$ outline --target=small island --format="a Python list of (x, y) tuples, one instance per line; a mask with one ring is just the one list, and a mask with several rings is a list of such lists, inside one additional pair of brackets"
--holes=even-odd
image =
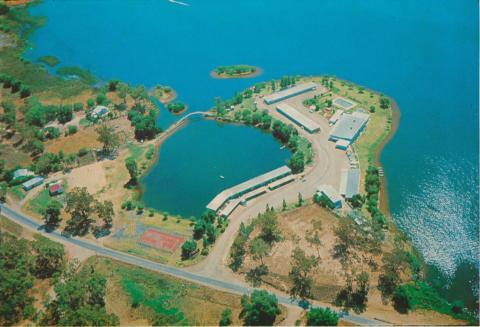
[(39, 61), (40, 62), (45, 64), (51, 67), (57, 66), (60, 62), (60, 61), (57, 57), (48, 55), (47, 56), (43, 56), (38, 59)]
[(174, 102), (170, 103), (166, 106), (169, 111), (174, 114), (179, 114), (184, 112), (187, 108), (187, 107), (184, 103), (177, 101), (178, 102)]
[(216, 68), (211, 72), (211, 76), (215, 78), (248, 78), (257, 76), (261, 74), (261, 69), (254, 66), (246, 65), (232, 65), (228, 66), (220, 66)]
[(177, 96), (176, 92), (170, 87), (168, 86), (161, 85), (157, 85), (152, 89), (150, 90), (149, 94), (157, 99), (162, 103), (165, 104), (170, 102), (174, 100)]

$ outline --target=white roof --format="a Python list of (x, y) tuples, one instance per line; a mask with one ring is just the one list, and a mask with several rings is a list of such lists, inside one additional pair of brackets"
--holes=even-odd
[(14, 179), (20, 177), (29, 176), (33, 176), (34, 174), (33, 172), (27, 169), (23, 168), (19, 169), (18, 169), (13, 172), (13, 177)]
[(98, 115), (106, 112), (109, 112), (109, 109), (107, 107), (100, 105), (99, 105), (94, 108), (93, 113), (94, 114)]
[(347, 199), (351, 198), (355, 195), (360, 193), (360, 169), (356, 168), (352, 168), (350, 169), (343, 169), (341, 175), (340, 194), (344, 195)]
[(280, 176), (286, 175), (291, 173), (291, 169), (287, 166), (283, 166), (276, 169), (261, 175), (237, 185), (230, 188), (226, 189), (218, 194), (209, 204), (208, 202), (207, 208), (216, 211), (228, 200), (251, 188), (255, 188), (261, 186), (266, 183)]
[(329, 123), (333, 123), (332, 124), (338, 121), (344, 112), (345, 111), (340, 109), (336, 111), (333, 116), (329, 119)]
[(350, 144), (351, 143), (347, 140), (341, 139), (335, 142), (336, 146), (344, 147), (348, 147)]
[(330, 133), (330, 137), (340, 138), (343, 139), (352, 140), (356, 136), (359, 131), (367, 122), (369, 118), (369, 114), (359, 113), (361, 112), (356, 112), (351, 114), (343, 114), (335, 125)]
[(302, 126), (304, 127), (309, 131), (315, 131), (319, 129), (320, 129), (320, 125), (312, 120), (301, 113), (296, 109), (286, 103), (281, 103), (277, 105), (277, 110), (284, 114), (285, 115), (297, 124)]
[(264, 97), (264, 101), (268, 103), (272, 103), (277, 102), (283, 99), (294, 96), (315, 88), (317, 87), (317, 84), (312, 82), (308, 82), (306, 83), (302, 83), (286, 89), (280, 91), (266, 96)]
[(33, 185), (36, 185), (43, 182), (45, 178), (38, 176), (27, 181), (22, 184), (23, 187), (27, 187), (27, 188)]
[(320, 185), (317, 189), (318, 192), (324, 194), (334, 203), (341, 201), (342, 199), (339, 193), (330, 185)]

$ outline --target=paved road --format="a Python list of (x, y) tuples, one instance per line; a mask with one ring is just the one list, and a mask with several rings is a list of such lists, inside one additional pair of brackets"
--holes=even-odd
[[(94, 252), (99, 255), (111, 258), (126, 263), (187, 280), (232, 293), (239, 294), (244, 294), (249, 293), (254, 289), (235, 283), (227, 282), (202, 275), (190, 272), (184, 269), (177, 268), (154, 262), (107, 248), (89, 241), (76, 238), (68, 238), (63, 236), (57, 231), (47, 233), (41, 228), (41, 224), (29, 217), (5, 205), (0, 205), (0, 211), (2, 215), (13, 221), (18, 223), (27, 228), (50, 238), (58, 240), (62, 242), (67, 242)], [(356, 315), (346, 315), (341, 319), (359, 325), (385, 325), (385, 323), (375, 320)], [(298, 303), (290, 300), (287, 296), (277, 295), (279, 303), (289, 306), (298, 305)]]

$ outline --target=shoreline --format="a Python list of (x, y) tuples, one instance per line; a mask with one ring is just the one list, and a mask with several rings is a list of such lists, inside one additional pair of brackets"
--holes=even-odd
[(256, 69), (256, 71), (252, 73), (237, 75), (233, 76), (225, 75), (219, 75), (215, 70), (215, 69), (210, 72), (210, 77), (214, 78), (215, 79), (244, 79), (257, 77), (263, 74), (263, 69), (259, 68), (260, 67), (255, 67)]
[[(388, 143), (395, 135), (399, 127), (401, 115), (401, 113), (397, 103), (393, 98), (389, 97), (392, 103), (391, 107), (392, 115), (391, 129), (387, 135), (382, 141), (377, 148), (374, 155), (374, 164), (377, 166), (382, 166), (380, 158), (383, 150)], [(389, 203), (388, 190), (388, 182), (385, 174), (382, 178), (382, 181), (379, 193), (379, 209), (387, 216), (391, 216)]]

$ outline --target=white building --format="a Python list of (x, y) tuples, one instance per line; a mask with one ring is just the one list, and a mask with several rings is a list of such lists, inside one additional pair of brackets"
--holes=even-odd
[(335, 142), (342, 139), (352, 143), (356, 140), (365, 127), (369, 119), (369, 115), (364, 113), (359, 112), (355, 112), (351, 114), (344, 113), (338, 121), (334, 126), (329, 135), (329, 140)]
[(92, 112), (91, 116), (94, 118), (102, 118), (107, 115), (108, 115), (110, 111), (107, 107), (99, 105), (100, 106), (95, 107)]
[(326, 196), (333, 204), (335, 209), (336, 208), (341, 208), (342, 206), (342, 198), (338, 192), (330, 185), (320, 185), (317, 189), (317, 194)]

